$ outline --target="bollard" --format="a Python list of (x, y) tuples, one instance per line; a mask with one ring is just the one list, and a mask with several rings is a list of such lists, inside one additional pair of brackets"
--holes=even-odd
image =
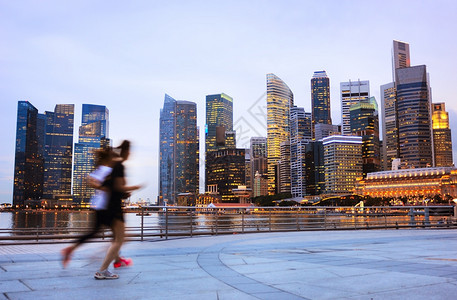
[(144, 207), (140, 208), (142, 209), (141, 214), (141, 241), (143, 241), (144, 233)]

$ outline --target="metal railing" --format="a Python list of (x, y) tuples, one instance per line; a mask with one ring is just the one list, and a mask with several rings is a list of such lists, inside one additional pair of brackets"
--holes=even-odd
[[(369, 207), (318, 207), (314, 206), (296, 207), (243, 207), (217, 208), (173, 207), (167, 206), (150, 209), (144, 208), (135, 212), (138, 226), (126, 226), (126, 235), (128, 240), (135, 240), (139, 241), (165, 239), (176, 237), (192, 237), (198, 235), (241, 234), (245, 233), (323, 230), (393, 229), (410, 228), (457, 228), (457, 224), (453, 206)], [(38, 226), (33, 228), (0, 229), (0, 244), (41, 243), (67, 242), (88, 231), (91, 227), (74, 227), (70, 228), (42, 227)], [(111, 234), (109, 230), (102, 230), (95, 240), (110, 240)]]

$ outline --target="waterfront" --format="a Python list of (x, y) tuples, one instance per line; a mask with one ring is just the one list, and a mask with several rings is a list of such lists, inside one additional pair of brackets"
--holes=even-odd
[[(452, 213), (452, 207), (442, 206), (438, 207), (366, 207), (365, 209), (349, 207), (310, 207), (276, 208), (257, 208), (253, 210), (234, 209), (225, 211), (215, 210), (196, 211), (187, 207), (178, 209), (172, 208), (166, 212), (162, 211), (147, 211), (143, 217), (139, 211), (125, 213), (125, 217), (128, 236), (135, 239), (147, 237), (189, 236), (196, 235), (274, 231), (326, 230), (337, 229), (378, 229), (416, 227), (438, 227), (454, 225), (454, 217)], [(0, 212), (0, 239), (17, 240), (67, 239), (86, 231), (90, 227), (93, 215), (92, 211), (48, 210), (19, 210), (21, 211)]]

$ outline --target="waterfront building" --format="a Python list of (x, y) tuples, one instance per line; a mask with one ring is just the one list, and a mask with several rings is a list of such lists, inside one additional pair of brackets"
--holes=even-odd
[(306, 171), (305, 158), (305, 148), (308, 143), (312, 141), (312, 114), (304, 112), (304, 108), (296, 107), (292, 107), (290, 114), (290, 191), (293, 197), (302, 197), (306, 195), (306, 188), (307, 184), (305, 175)]
[(406, 166), (406, 168), (419, 168), (430, 167), (434, 165), (433, 148), (431, 124), (431, 106), (429, 92), (430, 92), (426, 69), (425, 65), (396, 69), (397, 116), (398, 120), (399, 157)]
[(267, 137), (251, 137), (250, 142), (251, 172), (251, 179), (254, 179), (256, 172), (263, 176), (267, 177), (268, 172), (267, 161)]
[(314, 132), (315, 124), (319, 123), (324, 124), (332, 124), (331, 116), (330, 103), (330, 81), (325, 71), (316, 71), (313, 75), (311, 82), (311, 94), (312, 116), (312, 136), (314, 139)]
[(245, 182), (245, 149), (231, 149), (227, 148), (218, 150), (210, 151), (206, 152), (206, 187), (215, 187), (213, 190), (221, 196), (222, 202), (238, 202), (238, 197), (233, 192), (233, 190), (238, 188), (238, 186), (243, 186)]
[(14, 171), (13, 206), (23, 206), (26, 200), (40, 200), (43, 195), (43, 179), (44, 157), (43, 149), (44, 127), (45, 120), (44, 115), (39, 116), (38, 110), (28, 101), (18, 101), (18, 107), (16, 133), (15, 162)]
[(388, 197), (388, 198), (425, 196), (431, 198), (437, 195), (444, 196), (449, 196), (453, 198), (457, 197), (457, 169), (450, 167), (439, 167), (434, 168), (427, 168), (405, 169), (388, 171), (376, 172), (368, 174), (366, 178), (358, 182), (357, 193), (363, 195), (374, 197)]
[(325, 192), (325, 176), (324, 153), (323, 141), (313, 141), (305, 144), (305, 173), (306, 191), (306, 195), (319, 195)]
[(164, 105), (160, 113), (159, 144), (159, 204), (162, 205), (166, 204), (173, 205), (178, 203), (178, 195), (197, 195), (199, 188), (199, 134), (197, 124), (197, 108), (196, 103), (188, 101), (178, 101), (165, 94)]
[(370, 97), (369, 81), (364, 81), (356, 80), (358, 81), (340, 82), (341, 100), (342, 122), (342, 126), (341, 130), (343, 135), (351, 135), (350, 118), (350, 114), (349, 110), (351, 106), (358, 103), (362, 100)]
[(278, 161), (279, 181), (279, 193), (291, 193), (291, 162), (290, 141), (283, 141), (280, 146), (280, 160)]
[(251, 166), (252, 166), (251, 162), (251, 158), (250, 149), (245, 149), (245, 184), (247, 187), (248, 188), (252, 188), (252, 182), (253, 178), (251, 177), (252, 173)]
[(75, 143), (73, 181), (73, 201), (83, 206), (88, 206), (90, 199), (94, 193), (94, 189), (89, 186), (87, 181), (87, 177), (94, 169), (94, 154), (96, 150), (110, 145), (109, 134), (109, 111), (106, 106), (89, 104), (82, 104), (82, 120), (81, 125), (79, 128), (79, 136), (78, 143)]
[(50, 200), (56, 200), (56, 204), (60, 206), (67, 205), (71, 205), (72, 199), (71, 188), (73, 153), (74, 104), (57, 104), (53, 112), (45, 111), (46, 120), (46, 124), (44, 150), (44, 175), (43, 198)]
[(254, 176), (253, 187), (253, 197), (268, 195), (268, 177), (266, 174), (262, 175), (257, 171)]
[(228, 147), (234, 148), (234, 134), (228, 133), (233, 131), (233, 98), (223, 93), (220, 94), (208, 95), (206, 97), (206, 118), (205, 141), (205, 152), (221, 149), (226, 147), (226, 133), (228, 134), (227, 138), (233, 140), (229, 142), (233, 145)]
[(383, 162), (382, 169), (387, 171), (392, 169), (392, 160), (399, 158), (398, 130), (397, 114), (396, 105), (396, 92), (395, 83), (393, 82), (381, 86), (381, 102), (382, 122), (381, 124), (383, 136), (383, 143), (382, 160)]
[(334, 135), (340, 135), (341, 133), (341, 125), (325, 124), (317, 123), (319, 124), (315, 124), (315, 131), (314, 140), (318, 141), (326, 137)]
[(362, 148), (363, 170), (363, 176), (365, 177), (367, 173), (380, 171), (380, 167), (381, 163), (380, 154), (379, 128), (378, 107), (377, 102), (373, 96), (368, 99), (362, 100), (358, 103), (351, 106), (350, 109), (351, 131), (352, 135), (361, 136), (362, 138)]
[(452, 143), (451, 130), (449, 124), (449, 117), (448, 113), (445, 108), (445, 103), (432, 103), (432, 122), (434, 147), (435, 163), (435, 167), (448, 167), (453, 166), (453, 158)]
[(330, 194), (349, 194), (353, 193), (357, 181), (361, 178), (363, 173), (362, 162), (362, 137), (356, 136), (349, 136), (335, 135), (323, 139), (325, 174), (325, 193)]
[(290, 136), (289, 127), (289, 120), (290, 108), (293, 107), (293, 94), (289, 87), (277, 76), (271, 73), (267, 75), (267, 145), (269, 194), (275, 194), (279, 192), (279, 188), (278, 167), (278, 163), (281, 158), (281, 143), (289, 140)]

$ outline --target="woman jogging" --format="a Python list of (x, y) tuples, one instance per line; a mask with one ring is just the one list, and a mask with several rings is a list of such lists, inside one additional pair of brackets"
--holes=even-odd
[(110, 195), (108, 205), (107, 214), (111, 221), (111, 228), (113, 232), (114, 238), (102, 264), (99, 271), (95, 273), (94, 277), (97, 279), (116, 279), (120, 277), (116, 274), (111, 273), (108, 269), (109, 265), (114, 261), (115, 267), (131, 264), (131, 260), (125, 260), (119, 257), (119, 252), (124, 241), (125, 233), (125, 229), (124, 218), (122, 210), (122, 199), (131, 192), (140, 188), (140, 185), (132, 186), (127, 186), (126, 183), (124, 167), (123, 162), (128, 159), (130, 152), (130, 142), (126, 140), (117, 148), (120, 149), (120, 160), (115, 163), (111, 174), (105, 184), (109, 191)]

